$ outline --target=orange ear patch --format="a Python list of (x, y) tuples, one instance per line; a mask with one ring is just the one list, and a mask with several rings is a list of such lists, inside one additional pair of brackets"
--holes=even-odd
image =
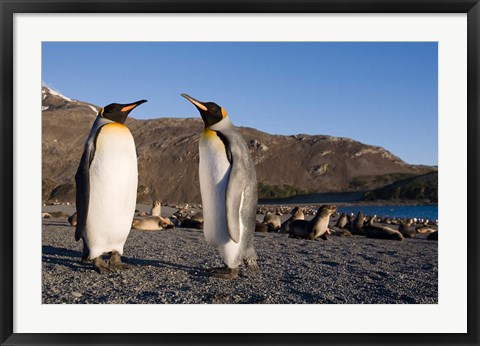
[(227, 113), (225, 109), (223, 108), (221, 108), (222, 118), (225, 118), (227, 115)]
[(125, 112), (130, 110), (136, 107), (138, 105), (136, 104), (132, 104), (134, 105), (129, 105), (122, 108), (121, 111), (121, 112)]

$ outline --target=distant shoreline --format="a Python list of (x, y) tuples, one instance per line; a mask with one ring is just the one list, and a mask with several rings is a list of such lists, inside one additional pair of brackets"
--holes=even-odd
[(321, 204), (353, 205), (377, 205), (384, 206), (389, 205), (396, 206), (433, 205), (438, 205), (438, 202), (434, 202), (423, 200), (361, 200), (365, 192), (361, 191), (362, 192), (349, 192), (327, 193), (317, 193), (305, 195), (299, 195), (286, 198), (259, 199), (259, 204), (272, 205), (288, 205), (293, 204), (298, 205)]
[[(415, 201), (393, 201), (389, 200), (369, 201), (301, 201), (286, 199), (259, 199), (258, 205), (264, 205), (273, 206), (277, 205), (290, 206), (305, 206), (325, 204), (334, 204), (338, 206), (436, 206), (439, 204), (435, 202)], [(71, 202), (61, 202), (43, 201), (42, 206), (71, 206), (75, 207), (75, 203)], [(189, 205), (193, 206), (202, 204), (199, 202), (174, 202), (176, 203), (165, 202), (170, 205), (176, 204), (181, 205)], [(137, 202), (138, 205), (150, 206), (150, 204), (143, 202)]]

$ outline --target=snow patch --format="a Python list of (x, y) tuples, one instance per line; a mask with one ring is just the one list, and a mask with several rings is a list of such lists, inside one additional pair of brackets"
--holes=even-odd
[[(51, 95), (57, 96), (62, 98), (66, 100), (67, 101), (71, 102), (75, 102), (76, 101), (69, 98), (54, 90), (47, 86), (45, 86), (45, 87)], [(42, 92), (43, 94), (43, 89)]]
[(48, 96), (44, 94), (42, 100), (46, 100), (44, 99)]
[(90, 105), (88, 106), (96, 113), (98, 113), (98, 111), (94, 106)]
[(50, 94), (56, 96), (60, 97), (68, 101), (73, 102), (73, 100), (55, 91), (51, 89), (49, 89)]
[(50, 106), (42, 106), (42, 111), (44, 111), (50, 108), (48, 107)]

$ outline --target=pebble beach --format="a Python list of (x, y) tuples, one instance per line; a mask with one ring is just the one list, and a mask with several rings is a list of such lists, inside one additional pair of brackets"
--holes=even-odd
[[(362, 236), (342, 237), (331, 236), (326, 240), (310, 240), (289, 238), (288, 234), (272, 233), (255, 233), (255, 243), (260, 271), (248, 273), (243, 267), (238, 278), (231, 280), (210, 278), (204, 269), (223, 265), (216, 251), (205, 242), (202, 230), (182, 228), (153, 231), (132, 230), (125, 245), (123, 261), (133, 266), (132, 269), (114, 273), (99, 274), (93, 270), (91, 265), (80, 262), (82, 248), (81, 243), (74, 240), (74, 229), (61, 214), (69, 215), (75, 211), (73, 206), (43, 206), (44, 211), (56, 213), (58, 217), (43, 219), (42, 240), (42, 303), (49, 304), (274, 304), (438, 304), (438, 250), (437, 241), (426, 240), (426, 233), (399, 241), (366, 238)], [(170, 216), (176, 209), (162, 206), (162, 216)], [(149, 206), (139, 206), (139, 209), (147, 210)], [(331, 218), (330, 225), (334, 226), (335, 218)], [(282, 214), (282, 221), (290, 216)], [(262, 221), (263, 215), (258, 215), (257, 219)]]

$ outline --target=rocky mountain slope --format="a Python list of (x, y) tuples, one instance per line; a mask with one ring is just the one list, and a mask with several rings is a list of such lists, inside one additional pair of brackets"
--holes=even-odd
[[(291, 136), (273, 135), (250, 128), (240, 128), (255, 162), (261, 195), (268, 193), (270, 197), (286, 197), (301, 193), (355, 191), (360, 189), (364, 191), (382, 187), (393, 182), (399, 177), (419, 175), (433, 171), (434, 167), (409, 165), (383, 148), (366, 145), (351, 139), (319, 135), (297, 135)], [(149, 202), (154, 199), (171, 202), (201, 202), (198, 181), (198, 140), (203, 124), (199, 117), (191, 118), (165, 118), (146, 120), (128, 119), (127, 124), (135, 139), (138, 154), (139, 178), (138, 202)], [(100, 107), (68, 98), (44, 86), (42, 90), (42, 148), (43, 200), (74, 201), (74, 177), (88, 133)]]

